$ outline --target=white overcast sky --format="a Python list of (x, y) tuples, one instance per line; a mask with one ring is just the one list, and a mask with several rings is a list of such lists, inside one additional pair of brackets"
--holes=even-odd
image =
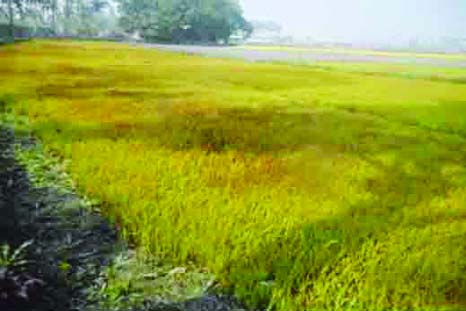
[(282, 25), (285, 33), (303, 37), (308, 36), (320, 40), (341, 40), (351, 42), (388, 42), (402, 40), (414, 37), (436, 39), (440, 37), (457, 37), (466, 38), (466, 0), (285, 0), (240, 0), (246, 17), (250, 19), (262, 19), (276, 21)]

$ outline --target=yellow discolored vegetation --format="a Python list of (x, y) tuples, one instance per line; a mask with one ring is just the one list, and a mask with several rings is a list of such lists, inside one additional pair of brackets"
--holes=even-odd
[(253, 63), (168, 53), (121, 44), (61, 41), (35, 41), (0, 48), (0, 94), (16, 98), (14, 112), (29, 115), (31, 128), (49, 150), (70, 161), (69, 171), (82, 192), (105, 203), (107, 216), (120, 224), (126, 236), (137, 244), (141, 252), (181, 265), (192, 261), (215, 274), (224, 286), (231, 289), (251, 306), (268, 305), (278, 310), (400, 310), (404, 308), (434, 310), (441, 305), (454, 309), (466, 305), (466, 80), (466, 70), (422, 67), (403, 65), (328, 64), (306, 65)]

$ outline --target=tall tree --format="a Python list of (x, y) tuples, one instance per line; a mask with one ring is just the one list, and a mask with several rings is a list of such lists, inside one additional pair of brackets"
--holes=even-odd
[(51, 24), (52, 30), (55, 35), (57, 32), (57, 23), (58, 5), (57, 0), (51, 0), (50, 6), (51, 14), (51, 20), (52, 18)]
[(120, 14), (121, 14), (120, 20), (120, 24), (126, 31), (130, 32), (143, 31), (141, 32), (147, 31), (151, 29), (155, 29), (157, 20), (156, 15), (158, 11), (158, 1), (154, 0), (118, 0)]
[(241, 8), (237, 0), (123, 0), (119, 0), (121, 17), (120, 23), (125, 30), (129, 32), (133, 32), (138, 31), (148, 40), (180, 42), (218, 42), (222, 41), (227, 43), (232, 34), (239, 31), (246, 37), (250, 34), (251, 26), (243, 17)]
[(9, 28), (9, 40), (14, 40), (14, 13), (13, 4), (13, 0), (8, 0), (8, 10)]

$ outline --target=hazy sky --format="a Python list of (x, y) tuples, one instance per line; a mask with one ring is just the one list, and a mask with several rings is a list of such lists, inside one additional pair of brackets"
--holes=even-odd
[(355, 42), (387, 42), (404, 40), (416, 36), (423, 38), (435, 38), (449, 36), (466, 38), (466, 0), (285, 0), (240, 0), (247, 18), (252, 19), (264, 19), (278, 21), (283, 27), (285, 33), (301, 36), (310, 36), (316, 39), (325, 39)]

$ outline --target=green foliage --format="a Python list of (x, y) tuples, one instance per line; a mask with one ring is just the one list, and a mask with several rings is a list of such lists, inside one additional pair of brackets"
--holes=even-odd
[(120, 23), (126, 31), (132, 32), (140, 30), (145, 31), (150, 31), (150, 29), (155, 28), (155, 22), (157, 18), (157, 12), (158, 6), (157, 1), (151, 0), (142, 0), (138, 1), (132, 0), (119, 0), (120, 10), (123, 14), (120, 18)]
[(32, 241), (27, 241), (22, 243), (19, 247), (13, 250), (10, 245), (6, 244), (1, 245), (0, 250), (0, 269), (11, 270), (13, 269), (20, 270), (29, 262), (25, 258), (25, 252), (27, 248), (32, 244)]
[(181, 42), (222, 42), (227, 43), (231, 35), (241, 31), (245, 38), (251, 33), (252, 29), (249, 23), (243, 18), (241, 9), (237, 0), (162, 0), (158, 1), (150, 0), (119, 0), (122, 16), (120, 20), (122, 27), (128, 31), (140, 31), (146, 40)]
[(189, 299), (199, 297), (212, 287), (214, 283), (214, 279), (206, 270), (200, 269), (189, 263), (186, 267), (176, 267), (153, 257), (140, 254), (137, 255), (131, 252), (124, 252), (115, 258), (103, 274), (101, 281), (92, 290), (92, 295), (100, 298), (102, 308), (114, 310), (126, 310), (131, 306), (141, 305), (145, 301), (149, 299), (159, 301), (182, 302)]
[(31, 301), (31, 300), (38, 289), (42, 288), (45, 284), (42, 280), (38, 279), (32, 278), (26, 273), (26, 265), (30, 262), (25, 259), (26, 257), (25, 251), (32, 243), (32, 241), (26, 241), (14, 250), (7, 244), (0, 245), (0, 306), (18, 306), (20, 301)]
[[(120, 15), (119, 24), (127, 32), (138, 32), (147, 40), (151, 41), (228, 43), (229, 39), (232, 34), (246, 38), (252, 32), (252, 26), (243, 18), (241, 8), (237, 0), (118, 0)], [(51, 0), (19, 1), (0, 1), (0, 25), (4, 22), (5, 38), (12, 32), (14, 37), (30, 37), (36, 35), (44, 35), (63, 34), (69, 36), (91, 36), (118, 34), (120, 30), (116, 24), (117, 16), (113, 2), (105, 0), (67, 0), (63, 1)], [(0, 37), (3, 32), (0, 26)], [(10, 15), (15, 17), (10, 20)]]
[(34, 184), (38, 187), (48, 187), (53, 186), (56, 188), (62, 188), (63, 192), (67, 189), (72, 189), (73, 185), (66, 173), (65, 170), (66, 165), (58, 158), (49, 156), (41, 152), (37, 152), (37, 150), (42, 150), (41, 146), (35, 147), (38, 149), (21, 150), (21, 147), (17, 146), (16, 150), (18, 158), (21, 162), (27, 164), (28, 170), (31, 174), (31, 178)]
[[(118, 32), (119, 30), (116, 24), (116, 16), (114, 11), (109, 5), (111, 1), (105, 0), (38, 0), (24, 1), (12, 0), (10, 5), (10, 1), (0, 1), (0, 37), (4, 36), (3, 28), (13, 31), (15, 37), (19, 38), (39, 36), (52, 36), (57, 34), (71, 36), (96, 36), (100, 34), (104, 34), (109, 35), (110, 32)], [(13, 14), (13, 20), (9, 19), (10, 14)], [(10, 26), (13, 21), (13, 27)]]

